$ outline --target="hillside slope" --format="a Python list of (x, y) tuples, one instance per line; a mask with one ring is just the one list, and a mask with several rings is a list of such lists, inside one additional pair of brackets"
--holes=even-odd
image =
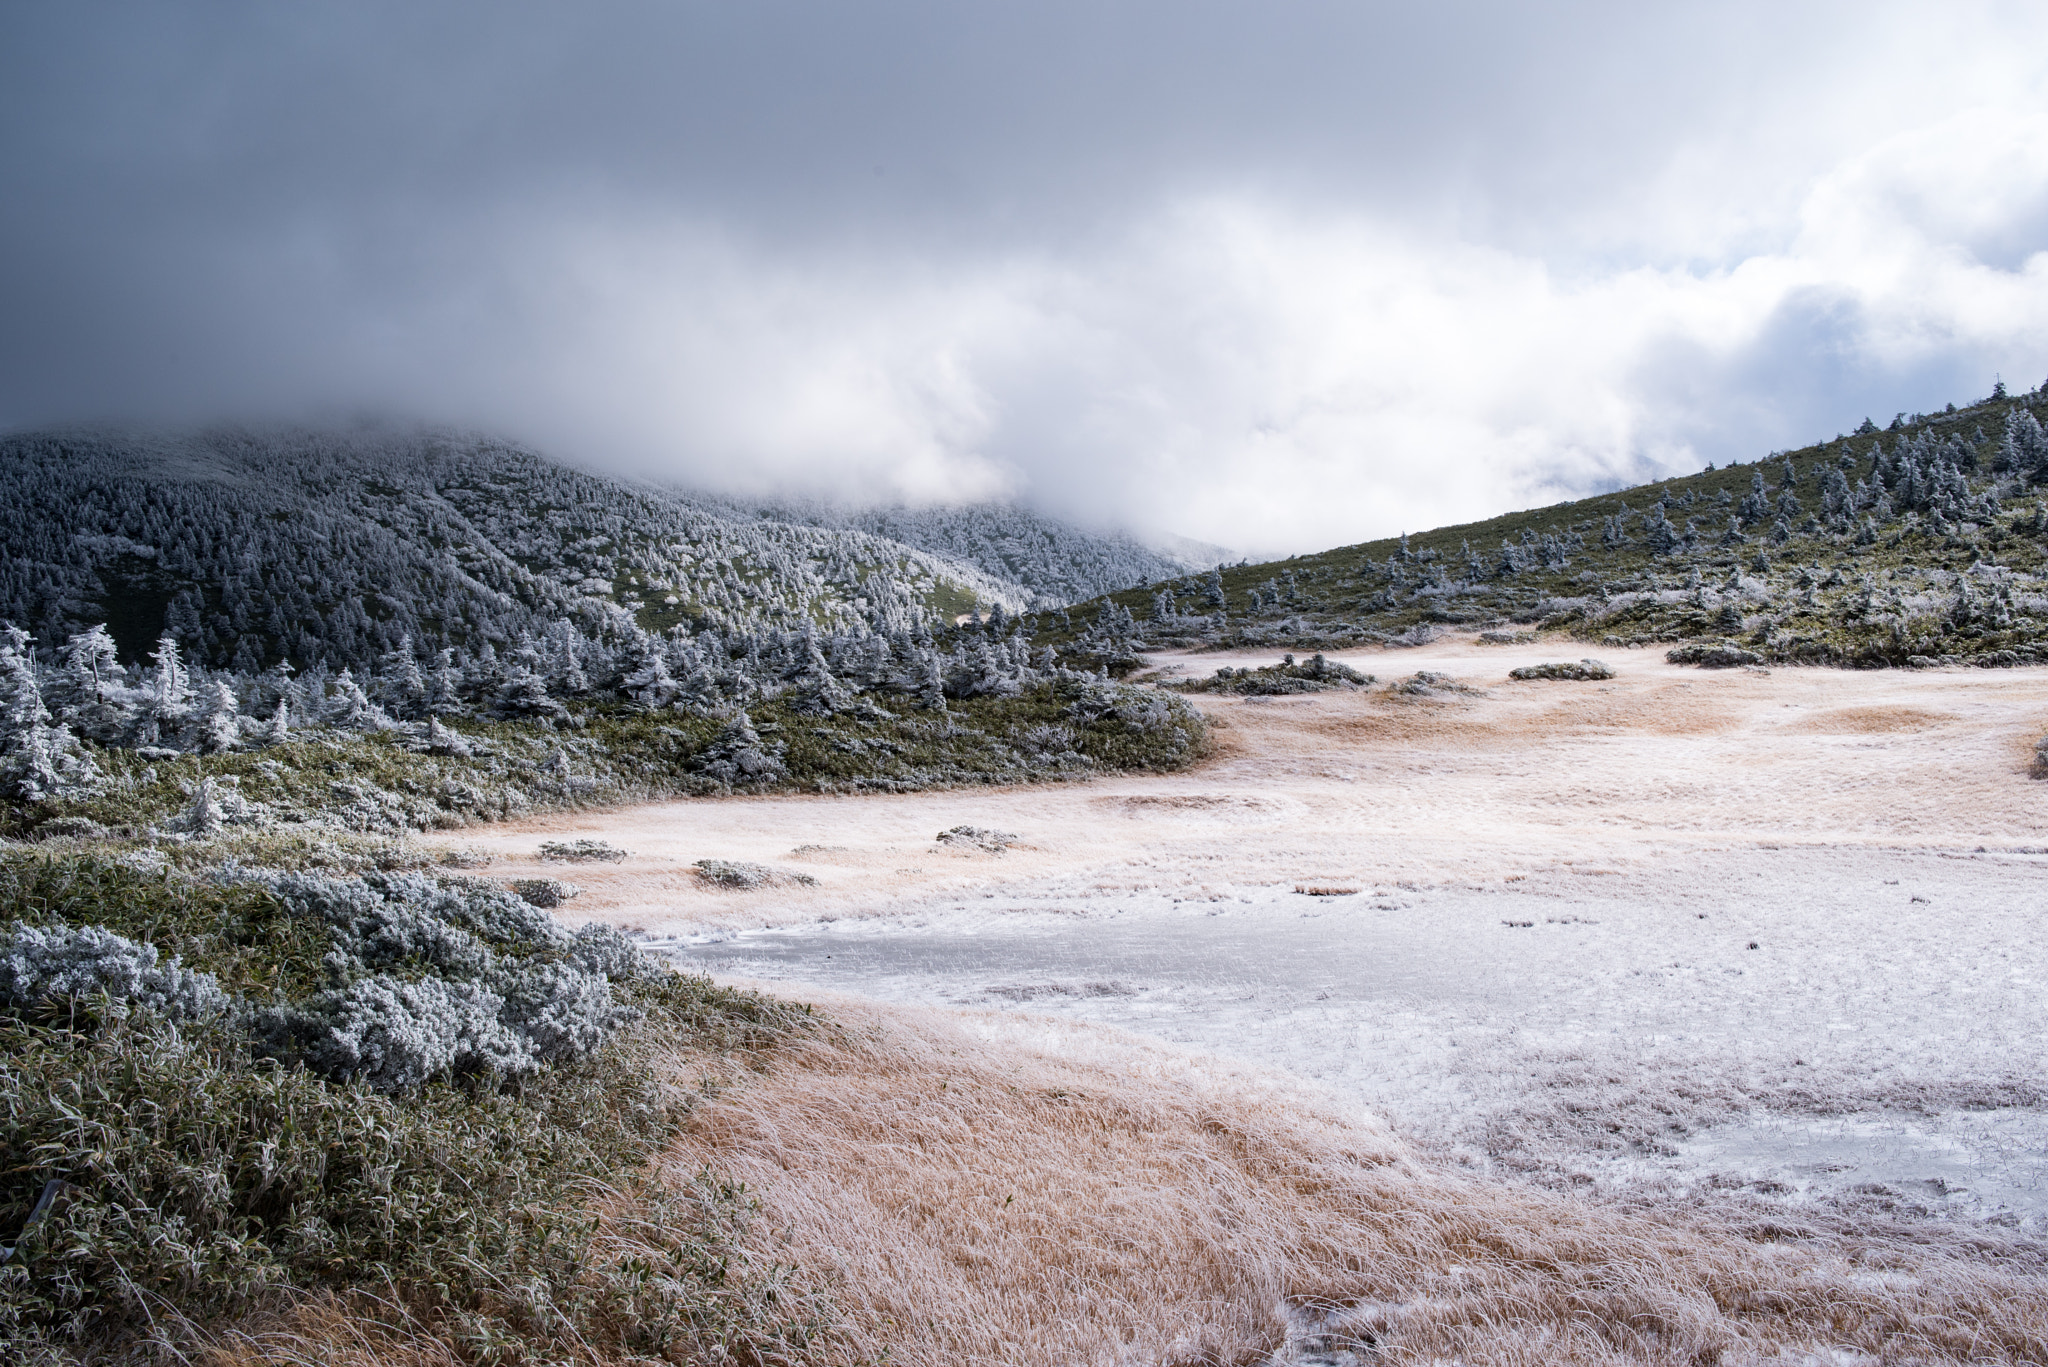
[(849, 508), (798, 500), (726, 501), (699, 497), (698, 501), (716, 513), (729, 510), (779, 522), (870, 533), (966, 565), (1017, 588), (1029, 610), (1050, 609), (1214, 565), (1228, 557), (1221, 549), (1177, 538), (1169, 550), (1152, 548), (1126, 533), (1094, 532), (1015, 504), (993, 503), (927, 508)]
[(1545, 626), (1603, 644), (1694, 642), (1762, 659), (1880, 666), (1945, 661), (1995, 665), (2048, 660), (2048, 435), (2048, 384), (2042, 390), (1909, 417), (1789, 452), (1558, 505), (1273, 562), (1166, 579), (1077, 608), (1048, 642), (1078, 642), (1101, 659), (1125, 658), (1144, 645), (1317, 648), (1376, 643), (1419, 644), (1441, 626)]
[(0, 438), (0, 615), (52, 644), (104, 620), (127, 659), (139, 659), (166, 630), (196, 662), (251, 671), (282, 659), (362, 667), (410, 638), (414, 650), (499, 648), (564, 621), (598, 641), (669, 630), (908, 629), (993, 603), (1022, 607), (1023, 593), (970, 567), (866, 533), (716, 516), (665, 491), (584, 472), (504, 442), (442, 433), (222, 429), (174, 438), (77, 431)]

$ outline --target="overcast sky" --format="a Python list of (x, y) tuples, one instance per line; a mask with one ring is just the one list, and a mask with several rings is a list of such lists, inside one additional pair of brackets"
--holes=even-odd
[(1983, 4), (1406, 4), (1113, 0), (952, 3), (96, 3), (84, 0), (0, 12), (0, 426), (380, 413), (488, 428), (577, 460), (722, 487), (921, 501), (1017, 496), (1054, 511), (1284, 554), (1475, 517), (1830, 436), (1858, 422), (2048, 380), (2048, 6)]

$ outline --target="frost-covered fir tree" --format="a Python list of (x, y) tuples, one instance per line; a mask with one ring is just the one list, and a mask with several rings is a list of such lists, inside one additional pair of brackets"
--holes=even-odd
[(116, 644), (103, 623), (71, 636), (62, 653), (60, 667), (47, 694), (59, 717), (77, 735), (101, 745), (115, 745), (127, 735), (133, 725), (135, 696), (118, 661)]
[(37, 678), (31, 637), (10, 624), (0, 640), (0, 793), (15, 800), (38, 801), (90, 792), (102, 782), (100, 770), (67, 727), (55, 721), (45, 705)]
[(215, 679), (202, 689), (192, 725), (192, 747), (203, 753), (215, 753), (241, 748), (242, 732), (239, 703), (233, 689), (226, 679)]
[(346, 730), (365, 731), (389, 730), (394, 728), (394, 721), (374, 703), (356, 680), (351, 670), (344, 668), (334, 679), (320, 719), (327, 725)]
[(803, 647), (799, 668), (790, 697), (792, 709), (800, 714), (833, 715), (852, 706), (854, 699), (851, 690), (835, 676), (819, 649), (815, 635), (808, 628), (803, 635)]
[(376, 672), (374, 697), (386, 709), (397, 716), (418, 716), (425, 707), (428, 695), (428, 684), (415, 655), (411, 635), (401, 635), (398, 646), (380, 656)]
[(741, 710), (725, 724), (709, 746), (694, 759), (691, 768), (695, 772), (729, 786), (776, 781), (786, 776), (781, 745), (764, 742), (745, 710)]
[(189, 717), (192, 694), (189, 674), (183, 662), (178, 643), (166, 633), (159, 640), (138, 701), (136, 724), (136, 743), (146, 746), (174, 746)]
[(627, 646), (621, 689), (633, 700), (650, 709), (657, 709), (668, 706), (681, 690), (670, 671), (666, 653), (659, 640), (643, 633)]

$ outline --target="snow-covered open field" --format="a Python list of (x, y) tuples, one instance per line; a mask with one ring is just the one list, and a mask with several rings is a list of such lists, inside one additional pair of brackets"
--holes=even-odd
[[(800, 996), (806, 984), (882, 999), (1092, 1021), (1314, 1080), (1449, 1165), (1662, 1206), (1675, 1201), (1751, 1216), (1777, 1208), (1834, 1228), (1902, 1229), (2021, 1251), (2048, 1232), (2048, 785), (2026, 777), (2033, 742), (2048, 729), (2048, 672), (1694, 671), (1641, 651), (1604, 652), (1612, 683), (1509, 683), (1511, 666), (1568, 656), (1558, 648), (1446, 646), (1342, 657), (1382, 679), (1438, 670), (1479, 691), (1412, 700), (1373, 690), (1267, 701), (1202, 700), (1217, 724), (1215, 758), (1191, 773), (990, 792), (681, 802), (472, 831), (447, 839), (497, 852), (494, 875), (563, 870), (530, 862), (541, 835), (599, 837), (633, 852), (621, 865), (576, 867), (577, 913), (642, 928), (682, 959)], [(706, 886), (688, 867), (700, 858), (752, 860), (815, 877), (818, 886), (731, 893)], [(934, 833), (964, 823), (1016, 833), (1021, 843), (1000, 855), (939, 848)], [(1176, 662), (1194, 672), (1261, 659), (1206, 656)]]

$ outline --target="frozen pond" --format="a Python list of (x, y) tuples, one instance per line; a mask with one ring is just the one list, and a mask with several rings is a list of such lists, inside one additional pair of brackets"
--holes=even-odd
[(674, 937), (664, 944), (678, 959), (715, 972), (917, 1003), (1045, 1012), (1089, 1020), (1318, 1079), (1445, 1157), (1568, 1184), (1731, 1196), (1903, 1216), (1991, 1219), (2033, 1230), (2048, 1217), (2048, 1112), (2041, 1109), (2048, 1056), (2048, 946), (2038, 932), (2048, 908), (2039, 856), (1813, 849), (1708, 852), (1630, 874), (1534, 876), (1514, 883), (1310, 896), (1279, 887), (1228, 888), (1195, 900), (1046, 884), (885, 917)]

